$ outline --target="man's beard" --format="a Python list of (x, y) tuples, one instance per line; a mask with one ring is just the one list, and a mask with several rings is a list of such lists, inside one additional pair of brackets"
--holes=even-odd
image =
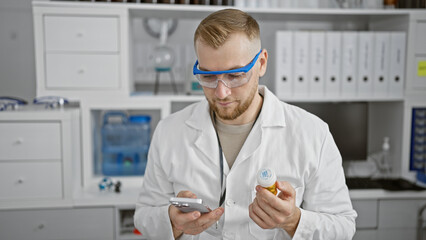
[(212, 109), (218, 118), (225, 120), (233, 120), (237, 118), (243, 114), (249, 107), (252, 103), (256, 93), (257, 93), (257, 88), (253, 87), (250, 91), (249, 97), (243, 102), (240, 101), (242, 100), (236, 100), (237, 106), (237, 107), (232, 109), (222, 108), (217, 107), (216, 102), (220, 101), (221, 102), (227, 102), (231, 100), (227, 98), (223, 100), (216, 100), (218, 99), (212, 100), (208, 99), (209, 105), (211, 110)]

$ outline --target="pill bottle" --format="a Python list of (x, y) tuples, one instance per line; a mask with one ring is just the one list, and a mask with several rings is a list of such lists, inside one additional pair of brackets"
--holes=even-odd
[(267, 168), (263, 168), (259, 170), (257, 174), (257, 180), (258, 184), (269, 191), (275, 195), (277, 194), (276, 182), (277, 178), (275, 172), (272, 170)]

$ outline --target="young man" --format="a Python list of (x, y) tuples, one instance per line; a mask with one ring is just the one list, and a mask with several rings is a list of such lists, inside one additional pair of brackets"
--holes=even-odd
[[(261, 46), (259, 26), (255, 20), (244, 12), (234, 9), (227, 9), (213, 13), (202, 21), (195, 32), (194, 43), (198, 59), (194, 67), (194, 72), (203, 88), (206, 100), (192, 105), (162, 120), (156, 128), (149, 153), (148, 164), (135, 214), (135, 226), (150, 239), (294, 239), (351, 239), (355, 231), (356, 213), (352, 207), (345, 181), (340, 154), (326, 124), (316, 117), (301, 109), (279, 101), (266, 87), (258, 85), (259, 79), (266, 73), (268, 54)], [(213, 211), (203, 214), (196, 212), (184, 213), (169, 204), (169, 198), (176, 197), (201, 198)], [(256, 172), (264, 167), (273, 169), (277, 175), (279, 194), (275, 195), (257, 185)]]

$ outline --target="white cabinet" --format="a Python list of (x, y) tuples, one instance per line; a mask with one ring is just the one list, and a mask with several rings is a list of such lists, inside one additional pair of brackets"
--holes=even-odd
[(354, 208), (357, 212), (358, 216), (356, 220), (356, 225), (357, 229), (373, 229), (377, 228), (378, 205), (378, 200), (353, 200), (352, 203)]
[(426, 204), (426, 199), (391, 199), (389, 200), (380, 200), (379, 209), (379, 218), (378, 235), (378, 239), (382, 240), (396, 240), (400, 239), (413, 240), (417, 239), (416, 234), (418, 219), (417, 220), (418, 213), (422, 206)]
[(97, 240), (113, 240), (115, 231), (114, 222), (114, 209), (110, 207), (99, 208), (94, 207), (90, 208), (49, 209), (37, 210), (6, 210), (0, 211), (0, 239), (15, 240), (84, 240), (90, 239)]
[(73, 162), (80, 161), (80, 152), (78, 143), (79, 131), (79, 110), (74, 108), (68, 109), (49, 109), (30, 107), (24, 107), (18, 110), (0, 112), (0, 209), (41, 206), (70, 205), (72, 188)]
[(128, 75), (128, 55), (127, 12), (120, 9), (92, 9), (81, 6), (80, 7), (52, 8), (43, 9), (33, 8), (34, 18), (36, 51), (37, 95), (57, 95), (73, 99), (79, 99), (98, 94), (103, 95), (128, 96), (130, 91), (127, 83)]

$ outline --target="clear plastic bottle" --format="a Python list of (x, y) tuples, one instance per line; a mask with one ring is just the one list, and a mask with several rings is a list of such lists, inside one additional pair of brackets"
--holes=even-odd
[(267, 168), (263, 168), (259, 170), (257, 174), (257, 180), (258, 184), (269, 191), (275, 195), (277, 194), (277, 190), (276, 185), (277, 178), (275, 172), (272, 170)]

